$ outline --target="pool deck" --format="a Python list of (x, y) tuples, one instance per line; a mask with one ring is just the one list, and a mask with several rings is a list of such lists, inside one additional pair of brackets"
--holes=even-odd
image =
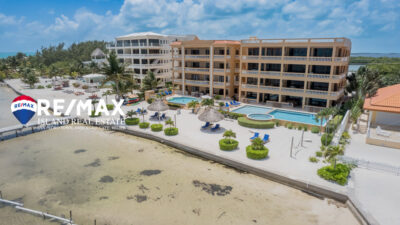
[[(279, 174), (286, 177), (313, 184), (341, 193), (354, 196), (359, 204), (356, 206), (377, 220), (379, 224), (386, 225), (396, 224), (400, 219), (398, 211), (399, 194), (400, 180), (399, 176), (366, 170), (366, 169), (353, 169), (348, 185), (342, 186), (332, 183), (320, 178), (315, 171), (327, 164), (322, 162), (314, 163), (309, 162), (308, 158), (315, 155), (320, 146), (320, 136), (309, 131), (304, 133), (304, 139), (303, 146), (299, 145), (303, 131), (287, 129), (281, 126), (273, 129), (253, 129), (241, 127), (236, 120), (226, 119), (219, 122), (222, 128), (215, 132), (199, 129), (204, 123), (197, 119), (198, 115), (192, 114), (190, 110), (182, 109), (180, 114), (174, 110), (166, 111), (167, 117), (176, 118), (179, 135), (175, 136), (165, 136), (163, 132), (152, 132), (148, 129), (144, 130), (136, 126), (126, 126), (127, 129), (157, 136), (184, 145), (190, 146), (204, 152), (248, 165), (255, 168)], [(246, 158), (245, 147), (251, 143), (249, 139), (255, 132), (260, 132), (260, 137), (266, 133), (270, 135), (270, 141), (266, 145), (269, 149), (269, 157), (264, 160), (253, 160)], [(47, 89), (28, 89), (18, 80), (7, 80), (6, 82), (17, 90), (34, 98), (64, 98), (68, 101), (78, 98), (86, 99), (85, 97), (68, 94), (61, 91), (55, 91)], [(239, 144), (238, 149), (231, 152), (219, 151), (218, 141), (222, 138), (223, 131), (231, 129), (236, 133)], [(351, 151), (354, 157), (363, 157), (362, 145), (358, 146), (351, 143), (351, 149), (358, 149), (358, 151)], [(125, 111), (149, 106), (145, 101), (135, 106), (122, 106)], [(292, 158), (290, 154), (291, 138), (294, 138)], [(153, 123), (159, 123), (149, 119), (150, 113), (144, 119)], [(400, 161), (400, 154), (396, 154), (397, 162)], [(103, 116), (97, 119), (107, 118)], [(385, 184), (384, 187), (378, 184)], [(374, 202), (378, 197), (379, 201)]]

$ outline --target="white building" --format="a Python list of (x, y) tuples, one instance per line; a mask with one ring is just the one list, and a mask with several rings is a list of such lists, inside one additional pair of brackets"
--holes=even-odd
[(133, 77), (138, 80), (139, 84), (146, 74), (148, 70), (152, 71), (162, 82), (163, 85), (166, 81), (171, 81), (172, 75), (172, 58), (170, 43), (182, 40), (192, 40), (197, 36), (193, 35), (178, 36), (180, 35), (166, 35), (149, 32), (144, 32), (142, 33), (135, 33), (118, 37), (115, 38), (115, 42), (107, 45), (107, 48), (111, 51), (115, 51), (121, 62), (125, 63), (126, 70), (133, 75)]

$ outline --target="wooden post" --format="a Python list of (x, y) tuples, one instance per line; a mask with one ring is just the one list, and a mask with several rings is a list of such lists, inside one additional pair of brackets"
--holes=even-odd
[(176, 128), (176, 113), (174, 116), (175, 123), (174, 124)]
[(302, 131), (301, 142), (301, 147), (303, 147), (303, 142), (304, 134), (304, 130)]
[(0, 191), (0, 198), (2, 199), (3, 198), (2, 193), (2, 191)]
[(290, 157), (292, 157), (292, 153), (293, 145), (294, 137), (292, 137), (291, 142), (290, 155)]
[(94, 225), (96, 225), (96, 218), (94, 221)]
[(70, 220), (72, 223), (72, 211), (70, 209)]

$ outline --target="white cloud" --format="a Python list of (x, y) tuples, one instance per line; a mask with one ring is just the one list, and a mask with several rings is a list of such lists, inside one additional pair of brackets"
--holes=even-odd
[(23, 18), (17, 19), (16, 17), (12, 16), (8, 16), (4, 14), (0, 13), (0, 25), (15, 25), (21, 23), (23, 20)]

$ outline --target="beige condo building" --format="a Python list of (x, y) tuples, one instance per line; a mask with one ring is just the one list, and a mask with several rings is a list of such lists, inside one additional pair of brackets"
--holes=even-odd
[(216, 94), (250, 103), (263, 103), (274, 106), (286, 106), (313, 111), (317, 111), (322, 108), (336, 105), (343, 99), (350, 54), (351, 50), (351, 41), (346, 38), (313, 38), (291, 39), (258, 39), (254, 37), (249, 39), (238, 41), (198, 40), (172, 42), (173, 78), (173, 83), (190, 95), (208, 94), (212, 96)]

